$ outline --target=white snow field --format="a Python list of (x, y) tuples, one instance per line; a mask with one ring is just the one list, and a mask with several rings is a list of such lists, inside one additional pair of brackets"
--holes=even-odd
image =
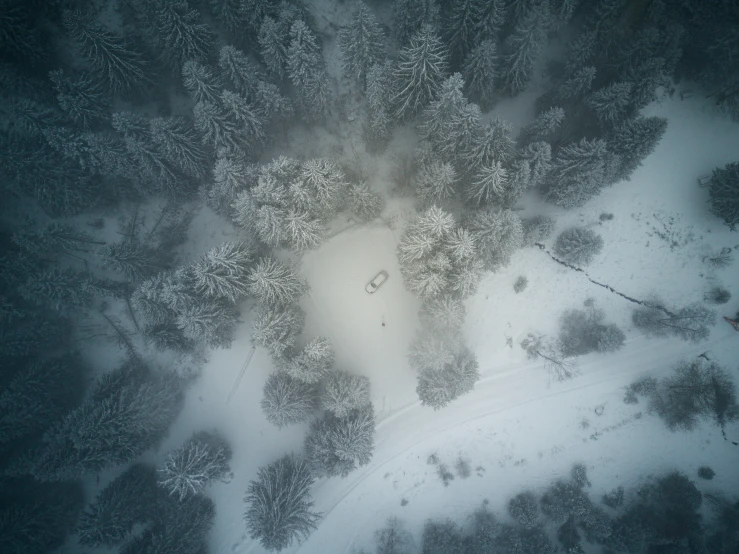
[[(344, 478), (320, 479), (313, 488), (314, 507), (325, 514), (318, 528), (307, 540), (284, 551), (304, 554), (347, 553), (364, 548), (372, 552), (374, 531), (391, 515), (401, 516), (418, 541), (425, 518), (451, 518), (461, 524), (484, 499), (502, 516), (507, 498), (527, 487), (539, 492), (554, 479), (567, 476), (573, 462), (587, 465), (593, 499), (619, 485), (629, 486), (648, 475), (679, 468), (693, 478), (699, 465), (710, 465), (717, 473), (712, 481), (696, 481), (701, 489), (739, 493), (739, 448), (723, 439), (718, 428), (707, 423), (691, 433), (672, 433), (640, 404), (623, 404), (624, 387), (639, 377), (664, 375), (675, 361), (705, 353), (739, 378), (736, 361), (739, 333), (720, 319), (706, 342), (695, 344), (672, 339), (645, 339), (629, 323), (633, 304), (553, 261), (537, 247), (518, 251), (507, 268), (484, 276), (477, 294), (468, 299), (465, 338), (478, 356), (482, 377), (473, 391), (438, 411), (420, 405), (415, 392), (415, 376), (405, 361), (406, 347), (415, 330), (418, 301), (404, 289), (394, 248), (402, 232), (377, 223), (340, 232), (301, 259), (300, 272), (312, 288), (302, 303), (307, 313), (305, 335), (328, 335), (337, 351), (337, 368), (369, 376), (378, 423), (372, 462)], [(739, 280), (739, 261), (726, 269), (710, 270), (701, 262), (706, 249), (739, 248), (739, 237), (708, 212), (707, 191), (696, 186), (696, 177), (735, 159), (739, 146), (739, 126), (716, 115), (700, 100), (682, 101), (675, 99), (650, 106), (644, 113), (670, 119), (664, 140), (628, 182), (618, 183), (582, 208), (566, 212), (540, 202), (532, 195), (520, 202), (523, 217), (541, 213), (556, 218), (557, 231), (545, 244), (550, 248), (558, 231), (575, 224), (591, 227), (604, 237), (604, 250), (586, 269), (590, 277), (639, 300), (657, 292), (670, 307), (702, 301), (705, 290), (716, 282), (732, 288)], [(243, 520), (243, 496), (258, 467), (301, 448), (307, 425), (277, 429), (266, 421), (260, 409), (261, 389), (273, 366), (265, 350), (258, 349), (230, 403), (226, 401), (249, 354), (250, 305), (242, 306), (242, 324), (231, 349), (213, 351), (201, 377), (188, 394), (185, 410), (157, 455), (162, 457), (196, 430), (218, 428), (233, 445), (232, 482), (215, 484), (209, 491), (217, 506), (216, 523), (210, 534), (213, 553), (262, 553), (261, 546), (247, 536)], [(553, 381), (539, 362), (527, 360), (519, 342), (531, 330), (555, 336), (561, 311), (580, 306), (589, 296), (628, 334), (625, 346), (614, 354), (592, 354), (576, 360), (581, 374), (566, 382)], [(452, 470), (460, 456), (473, 468), (469, 478), (456, 477), (446, 488), (426, 459), (433, 453)], [(391, 276), (375, 295), (367, 295), (363, 286), (382, 268)], [(733, 315), (739, 306), (735, 298), (716, 309), (718, 315)], [(402, 211), (408, 199), (390, 198), (386, 213)], [(514, 295), (512, 284), (522, 274), (530, 281), (525, 291)], [(365, 157), (366, 164), (386, 167), (393, 148), (380, 158)], [(729, 439), (739, 442), (739, 426), (735, 423), (725, 429)], [(613, 213), (613, 220), (599, 221), (602, 212)], [(374, 182), (376, 189), (387, 190), (387, 183)]]

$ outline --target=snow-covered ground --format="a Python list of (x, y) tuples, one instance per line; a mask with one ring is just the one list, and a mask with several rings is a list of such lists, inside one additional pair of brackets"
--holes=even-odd
[[(321, 479), (314, 488), (315, 507), (325, 514), (320, 526), (304, 543), (287, 550), (294, 553), (348, 552), (371, 544), (373, 531), (391, 514), (402, 517), (417, 537), (427, 517), (449, 517), (460, 522), (486, 498), (494, 511), (501, 511), (508, 497), (527, 487), (540, 491), (555, 478), (567, 475), (572, 462), (586, 463), (595, 499), (617, 485), (629, 485), (652, 473), (678, 468), (693, 476), (699, 465), (710, 465), (716, 472), (715, 480), (698, 485), (736, 493), (739, 480), (739, 448), (724, 440), (716, 427), (706, 425), (691, 433), (670, 433), (644, 406), (623, 404), (623, 388), (638, 377), (665, 374), (676, 360), (707, 353), (739, 378), (735, 358), (739, 334), (721, 320), (705, 344), (643, 338), (629, 323), (633, 303), (589, 282), (585, 276), (559, 266), (537, 247), (518, 251), (506, 269), (485, 276), (477, 293), (467, 301), (466, 338), (479, 359), (482, 378), (473, 391), (438, 412), (419, 404), (415, 391), (415, 376), (405, 361), (405, 352), (416, 325), (417, 300), (404, 290), (394, 251), (402, 230), (377, 222), (365, 227), (349, 227), (301, 258), (300, 271), (312, 288), (304, 300), (307, 336), (328, 335), (337, 350), (337, 367), (369, 376), (378, 420), (375, 455), (370, 463), (344, 478)], [(697, 187), (696, 177), (731, 161), (739, 150), (739, 126), (713, 114), (701, 100), (681, 101), (676, 98), (649, 107), (645, 113), (669, 118), (667, 132), (657, 149), (628, 182), (619, 183), (578, 210), (565, 212), (541, 203), (532, 195), (521, 201), (524, 217), (541, 213), (555, 216), (558, 231), (575, 224), (591, 227), (604, 237), (605, 248), (587, 269), (589, 276), (637, 299), (657, 292), (670, 306), (702, 301), (704, 290), (717, 281), (730, 288), (739, 281), (739, 261), (723, 270), (710, 270), (700, 261), (707, 249), (739, 246), (739, 238), (708, 212), (707, 191)], [(278, 430), (265, 421), (259, 405), (262, 386), (273, 367), (266, 352), (258, 348), (238, 388), (231, 393), (249, 351), (250, 305), (242, 306), (242, 324), (232, 348), (212, 352), (200, 379), (188, 394), (186, 408), (160, 453), (180, 444), (194, 430), (218, 428), (234, 446), (232, 483), (216, 483), (209, 492), (217, 504), (216, 524), (211, 533), (212, 552), (263, 552), (260, 546), (245, 535), (243, 493), (259, 467), (290, 451), (300, 451), (306, 425)], [(528, 361), (518, 342), (531, 330), (555, 336), (559, 313), (592, 297), (627, 334), (626, 345), (614, 355), (594, 354), (578, 359), (579, 376), (567, 382), (552, 381), (540, 363)], [(460, 456), (471, 464), (472, 474), (444, 486), (427, 459), (433, 453), (452, 470)], [(391, 277), (375, 295), (365, 294), (363, 285), (383, 268)], [(386, 168), (394, 148), (378, 159), (364, 155), (368, 166)], [(407, 211), (407, 200), (390, 197), (387, 213)], [(516, 295), (511, 287), (518, 275), (526, 275), (530, 285)], [(225, 227), (207, 238), (214, 243), (233, 238)], [(718, 308), (719, 315), (733, 315), (738, 307), (735, 299)], [(372, 186), (384, 191), (389, 189), (380, 170)], [(726, 430), (729, 437), (739, 441), (739, 428), (735, 423)], [(613, 213), (613, 220), (600, 221), (600, 213)]]

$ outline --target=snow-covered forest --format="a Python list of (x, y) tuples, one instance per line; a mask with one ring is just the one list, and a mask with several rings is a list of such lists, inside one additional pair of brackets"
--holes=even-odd
[(0, 554), (211, 554), (276, 552), (336, 554), (736, 554), (739, 550), (739, 302), (739, 238), (739, 3), (727, 0), (0, 0)]

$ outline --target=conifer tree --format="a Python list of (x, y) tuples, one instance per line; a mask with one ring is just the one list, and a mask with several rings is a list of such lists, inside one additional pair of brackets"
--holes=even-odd
[(393, 18), (396, 40), (401, 46), (405, 46), (422, 27), (424, 25), (429, 25), (434, 29), (438, 29), (440, 25), (440, 10), (439, 6), (435, 0), (393, 0)]
[(230, 36), (235, 36), (243, 29), (239, 28), (245, 23), (245, 14), (242, 14), (242, 0), (209, 0), (209, 5), (211, 10), (217, 21), (222, 24)]
[(43, 60), (46, 56), (44, 41), (39, 28), (35, 23), (36, 16), (33, 6), (21, 1), (9, 1), (3, 4), (3, 11), (0, 17), (0, 51), (4, 58), (17, 59), (35, 64)]
[(212, 481), (226, 478), (230, 472), (229, 460), (232, 454), (231, 448), (225, 439), (216, 432), (197, 432), (180, 447), (169, 453), (162, 467), (157, 470), (158, 476), (158, 485), (181, 501), (189, 496), (201, 494), (207, 485)]
[(167, 281), (172, 278), (167, 274), (160, 273), (152, 277), (141, 282), (131, 295), (131, 304), (138, 317), (143, 318), (148, 325), (152, 326), (166, 324), (174, 321), (175, 315), (175, 311), (167, 301), (166, 294)]
[(551, 141), (555, 133), (562, 123), (566, 114), (563, 109), (559, 107), (553, 107), (541, 113), (530, 123), (522, 129), (519, 135), (518, 141), (520, 146), (526, 146), (528, 143), (540, 141)]
[(87, 307), (93, 298), (89, 286), (90, 282), (88, 277), (70, 269), (63, 269), (49, 268), (28, 277), (27, 281), (17, 290), (23, 298), (40, 305), (45, 305), (61, 312)]
[(287, 72), (291, 82), (297, 90), (300, 97), (301, 107), (307, 117), (320, 117), (327, 108), (326, 104), (328, 95), (327, 78), (322, 55), (319, 45), (315, 37), (303, 20), (296, 20), (290, 30), (290, 42), (287, 52)]
[(296, 540), (305, 539), (316, 527), (321, 515), (313, 510), (313, 503), (310, 496), (310, 488), (314, 480), (308, 465), (304, 460), (288, 455), (267, 466), (260, 467), (258, 471), (258, 479), (250, 482), (245, 498), (247, 508), (244, 516), (251, 538), (257, 539), (266, 550), (279, 551), (289, 546)]
[(72, 76), (60, 69), (49, 72), (49, 77), (54, 87), (58, 104), (64, 113), (75, 123), (85, 128), (89, 128), (93, 123), (104, 121), (110, 117), (111, 102), (109, 95), (104, 91), (100, 82), (87, 73), (82, 73)]
[(285, 240), (286, 236), (285, 228), (287, 216), (287, 211), (279, 206), (267, 205), (262, 205), (257, 210), (255, 224), (256, 231), (260, 239), (266, 244), (273, 247), (281, 246)]
[(222, 86), (210, 67), (193, 60), (187, 60), (182, 67), (182, 72), (183, 84), (189, 95), (196, 103), (205, 102), (212, 104), (217, 104)]
[(465, 225), (474, 239), (479, 252), (487, 269), (493, 271), (505, 266), (509, 263), (512, 254), (523, 245), (523, 227), (520, 219), (513, 211), (505, 209), (499, 211), (492, 208), (487, 208), (473, 213), (467, 218)]
[(154, 467), (135, 463), (99, 492), (94, 500), (82, 514), (77, 529), (80, 544), (89, 547), (112, 546), (121, 542), (129, 535), (136, 524), (147, 524), (154, 515), (152, 508), (156, 503), (156, 471)]
[(601, 124), (604, 128), (611, 128), (626, 119), (632, 109), (631, 93), (633, 89), (633, 84), (629, 82), (615, 82), (595, 91), (586, 98), (586, 103), (589, 108), (595, 112)]
[(596, 68), (592, 66), (586, 66), (578, 69), (558, 87), (554, 95), (555, 101), (564, 105), (571, 105), (576, 104), (582, 100), (591, 90), (592, 84), (596, 77)]
[(458, 177), (454, 168), (450, 163), (432, 162), (431, 164), (421, 167), (416, 177), (415, 182), (416, 191), (422, 202), (428, 205), (435, 204), (441, 204), (453, 198), (455, 194)]
[(256, 94), (259, 81), (262, 77), (261, 69), (254, 63), (241, 51), (232, 46), (225, 46), (220, 49), (218, 63), (222, 73), (225, 77), (226, 81), (230, 83), (235, 92), (250, 100), (254, 98)]
[(63, 15), (63, 23), (65, 28), (77, 45), (80, 53), (89, 62), (92, 72), (98, 76), (114, 93), (125, 93), (138, 89), (149, 82), (146, 72), (147, 65), (140, 53), (126, 44), (123, 38), (103, 28), (101, 24), (94, 20), (92, 15), (83, 14), (79, 9), (65, 11)]
[(435, 330), (444, 331), (453, 331), (461, 328), (465, 317), (465, 307), (460, 298), (450, 295), (446, 295), (424, 301), (419, 312), (419, 318), (423, 325)]
[(301, 179), (315, 197), (320, 207), (319, 215), (332, 215), (343, 203), (343, 195), (347, 187), (347, 181), (343, 171), (331, 160), (324, 158), (314, 158), (303, 163), (300, 174)]
[(288, 46), (282, 25), (276, 20), (269, 16), (264, 18), (259, 29), (258, 39), (262, 60), (272, 75), (279, 78), (284, 76), (287, 68), (287, 52)]
[(473, 178), (467, 186), (465, 193), (467, 200), (474, 205), (479, 205), (491, 203), (491, 202), (502, 203), (507, 188), (508, 176), (508, 171), (504, 169), (500, 162), (494, 162), (493, 164), (480, 167)]
[(371, 144), (382, 146), (388, 142), (391, 134), (391, 107), (389, 99), (392, 85), (392, 64), (389, 60), (382, 64), (375, 64), (368, 70), (367, 77), (366, 92), (368, 115), (364, 130), (366, 138)]
[(618, 169), (615, 176), (616, 180), (627, 179), (639, 167), (647, 156), (652, 153), (666, 131), (667, 125), (667, 119), (653, 116), (649, 117), (638, 116), (627, 120), (615, 127), (607, 139), (609, 150), (619, 157)]
[(302, 330), (304, 319), (304, 314), (300, 308), (294, 305), (286, 306), (261, 306), (255, 318), (253, 325), (252, 340), (255, 345), (265, 347), (274, 358), (280, 359), (285, 358), (287, 354), (296, 344), (298, 336)]
[(355, 375), (341, 371), (336, 371), (329, 375), (321, 396), (321, 404), (324, 410), (332, 412), (336, 417), (343, 418), (351, 415), (354, 410), (360, 409), (370, 404), (370, 383), (368, 377)]
[(422, 404), (430, 406), (436, 410), (445, 406), (453, 400), (473, 389), (475, 383), (479, 378), (478, 363), (474, 354), (465, 344), (460, 344), (453, 347), (450, 358), (444, 361), (438, 367), (418, 367), (419, 374), (418, 383), (416, 390)]
[(52, 258), (60, 254), (71, 254), (83, 252), (88, 252), (91, 246), (105, 244), (100, 241), (96, 241), (88, 234), (68, 224), (52, 223), (44, 227), (36, 230), (22, 229), (14, 232), (11, 238), (13, 243), (26, 252), (40, 258)]
[(568, 263), (578, 265), (588, 265), (592, 260), (603, 249), (603, 241), (602, 237), (590, 229), (582, 227), (572, 227), (565, 230), (558, 236), (553, 248), (555, 255), (562, 259)]
[(368, 404), (354, 410), (344, 417), (340, 418), (330, 412), (325, 412), (324, 417), (312, 423), (304, 446), (306, 457), (312, 472), (317, 477), (346, 476), (355, 469), (369, 463), (374, 449), (375, 418), (372, 404)]
[(250, 244), (228, 242), (210, 250), (197, 262), (192, 267), (192, 274), (196, 293), (214, 299), (222, 299), (235, 304), (248, 294), (250, 287), (250, 276), (256, 253), (254, 246)]
[(505, 40), (503, 49), (504, 87), (511, 95), (516, 95), (525, 89), (532, 76), (534, 66), (540, 55), (546, 39), (548, 12), (548, 2), (543, 2), (529, 10), (516, 24), (512, 34)]
[[(264, 119), (258, 112), (254, 105), (249, 103), (244, 97), (236, 93), (227, 90), (223, 90), (220, 97), (221, 105), (223, 106), (226, 122), (236, 125), (235, 136), (231, 138), (231, 141), (237, 144), (242, 144), (246, 147), (251, 147), (262, 144), (265, 140), (264, 127)], [(224, 123), (223, 128), (227, 127)]]
[(487, 0), (453, 0), (448, 4), (446, 16), (444, 20), (444, 38), (449, 47), (451, 58), (459, 62), (463, 61), (476, 42), (476, 39), (479, 35), (479, 27), (489, 3)]
[(210, 300), (196, 300), (177, 312), (175, 323), (182, 331), (185, 337), (196, 343), (200, 343), (212, 348), (227, 348), (232, 344), (234, 330), (238, 322), (238, 315), (233, 304), (222, 298)]
[(291, 376), (301, 381), (311, 384), (315, 384), (329, 374), (333, 366), (334, 360), (334, 352), (330, 342), (326, 337), (316, 337), (309, 342), (298, 354), (288, 360), (285, 366), (285, 371)]
[(436, 97), (447, 74), (448, 69), (447, 52), (445, 47), (432, 26), (425, 24), (420, 29), (410, 40), (410, 44), (399, 51), (399, 59), (393, 73), (394, 87), (395, 92), (391, 100), (394, 107), (395, 118), (402, 119), (411, 117), (419, 112), (427, 104)]
[(202, 101), (196, 104), (193, 111), (195, 127), (200, 132), (203, 143), (214, 150), (230, 152), (237, 151), (241, 148), (240, 130), (238, 122), (231, 119), (225, 108), (221, 105), (220, 98), (216, 102)]
[(358, 81), (363, 90), (367, 88), (367, 74), (371, 67), (381, 62), (384, 55), (384, 37), (381, 29), (375, 17), (365, 3), (360, 1), (356, 5), (352, 19), (349, 25), (341, 30), (339, 34), (339, 44), (342, 52), (343, 68), (344, 73)]
[(103, 268), (112, 270), (123, 275), (131, 281), (136, 281), (144, 278), (162, 268), (157, 258), (157, 252), (139, 242), (128, 241), (124, 242), (108, 244), (102, 247), (96, 252)]
[(520, 149), (519, 156), (521, 159), (529, 164), (529, 180), (527, 186), (536, 187), (543, 183), (551, 167), (551, 147), (549, 143), (543, 141), (531, 142), (524, 148)]
[(154, 0), (148, 4), (150, 16), (147, 20), (154, 41), (159, 47), (162, 57), (171, 68), (179, 70), (185, 61), (192, 60), (201, 61), (205, 59), (212, 48), (214, 36), (206, 24), (201, 21), (200, 13), (191, 7), (186, 0)]
[(248, 290), (251, 295), (255, 296), (262, 305), (286, 305), (297, 301), (307, 290), (307, 284), (299, 279), (297, 275), (292, 269), (272, 257), (262, 258), (248, 274)]
[(462, 72), (466, 86), (466, 90), (469, 96), (479, 101), (481, 107), (486, 109), (492, 107), (495, 91), (495, 84), (498, 78), (498, 55), (496, 45), (492, 40), (487, 39), (482, 41), (470, 51), (464, 61)]
[(711, 178), (709, 182), (709, 190), (711, 209), (712, 213), (723, 220), (733, 230), (738, 222), (739, 224), (739, 163), (736, 162), (728, 164), (722, 168), (717, 168), (713, 170)]
[(196, 132), (189, 120), (178, 117), (158, 117), (149, 119), (149, 130), (152, 143), (161, 152), (164, 159), (173, 166), (192, 178), (202, 178), (205, 174), (206, 157)]
[(497, 117), (490, 121), (469, 143), (466, 149), (461, 153), (461, 157), (469, 173), (482, 166), (491, 165), (498, 161), (505, 166), (513, 159), (515, 144), (510, 135), (512, 127), (510, 123)]
[(316, 410), (319, 404), (318, 389), (316, 385), (307, 383), (295, 378), (284, 372), (279, 371), (269, 376), (264, 386), (261, 407), (268, 421), (278, 427), (307, 421)]
[[(217, 212), (229, 216), (233, 216), (240, 212), (232, 206), (236, 201), (241, 191), (256, 181), (256, 167), (249, 165), (239, 156), (223, 151), (218, 155), (213, 171), (213, 182), (207, 193), (207, 201), (209, 206)], [(249, 219), (253, 219), (252, 213)], [(240, 226), (245, 226), (239, 222)], [(248, 191), (244, 191), (248, 195)]]
[(385, 201), (379, 194), (372, 190), (365, 183), (361, 183), (351, 185), (348, 191), (347, 203), (351, 212), (362, 221), (370, 221), (380, 216), (385, 206)]

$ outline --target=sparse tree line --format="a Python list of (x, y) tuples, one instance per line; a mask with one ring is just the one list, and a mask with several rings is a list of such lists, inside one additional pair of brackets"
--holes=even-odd
[[(686, 474), (674, 471), (645, 479), (643, 483), (627, 489), (620, 486), (603, 496), (598, 503), (586, 492), (590, 484), (585, 466), (577, 463), (572, 469), (570, 478), (557, 480), (540, 494), (533, 491), (523, 491), (506, 501), (506, 514), (491, 513), (487, 500), (460, 525), (449, 519), (427, 521), (417, 542), (399, 518), (390, 516), (384, 528), (376, 531), (372, 548), (357, 551), (362, 553), (393, 554), (481, 554), (491, 552), (517, 554), (566, 552), (573, 554), (584, 553), (586, 548), (600, 547), (608, 553), (673, 552), (720, 554), (730, 552), (739, 547), (739, 500), (711, 491), (703, 492)], [(711, 468), (702, 468), (698, 475), (713, 474)]]

